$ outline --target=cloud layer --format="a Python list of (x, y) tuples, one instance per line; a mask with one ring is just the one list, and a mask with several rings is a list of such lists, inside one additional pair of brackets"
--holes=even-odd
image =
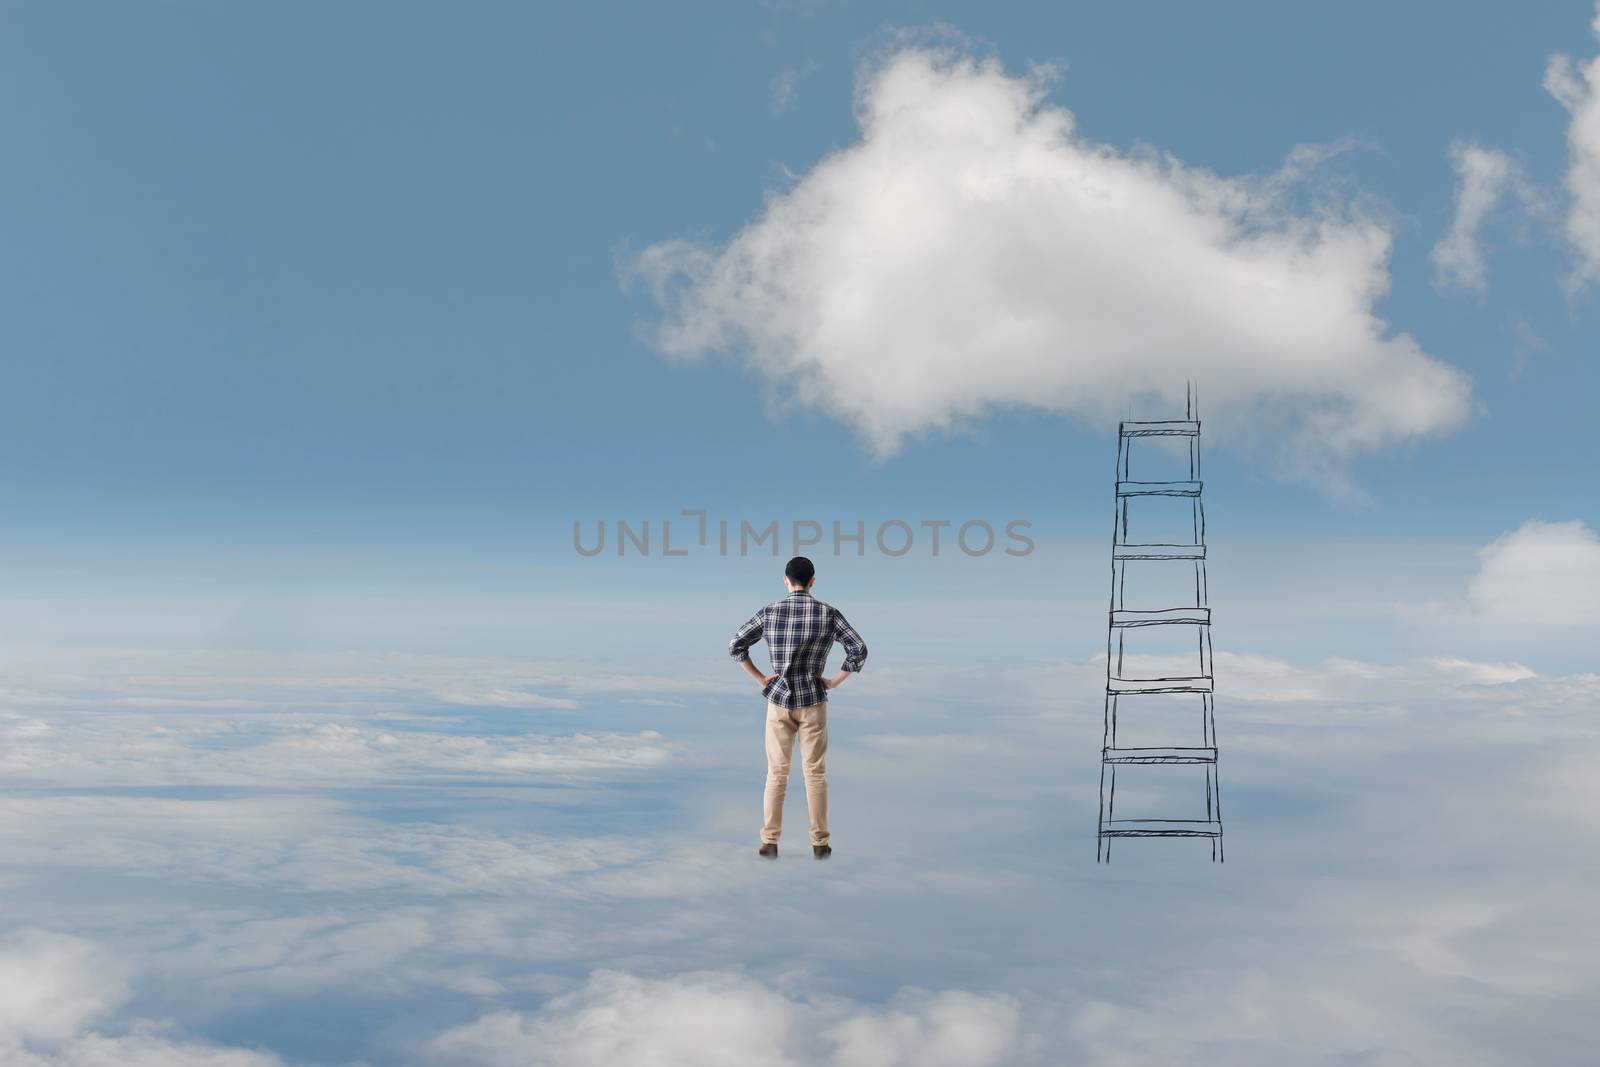
[[(0, 1062), (42, 1067), (178, 1064), (380, 1063), (861, 1067), (1173, 1063), (1210, 1055), (1230, 1063), (1415, 1063), (1576, 1062), (1588, 1036), (1561, 1028), (1600, 983), (1592, 956), (1570, 942), (1595, 880), (1594, 676), (1544, 676), (1516, 663), (1454, 659), (1392, 664), (1340, 659), (1302, 665), (1251, 653), (1218, 653), (1230, 846), (1225, 867), (1172, 843), (1130, 844), (1109, 872), (1092, 866), (1101, 659), (1011, 673), (928, 662), (854, 693), (836, 721), (836, 862), (760, 863), (752, 854), (761, 765), (747, 694), (701, 693), (695, 714), (670, 718), (657, 744), (685, 760), (595, 771), (542, 764), (462, 776), (458, 755), (401, 736), (442, 728), (436, 693), (463, 685), (585, 693), (583, 716), (626, 738), (656, 709), (594, 699), (586, 668), (396, 659), (400, 685), (358, 657), (302, 658), (270, 678), (253, 657), (131, 652), (62, 678), (35, 652), (5, 746), (37, 774), (0, 789), (0, 879), (13, 932), (0, 940)], [(475, 767), (496, 768), (530, 741), (505, 729), (526, 714), (491, 705), (448, 709)], [(315, 714), (297, 718), (356, 730), (362, 744), (289, 745), (283, 683)], [(1182, 803), (1130, 771), (1118, 805)], [(374, 758), (367, 749), (388, 732), (409, 756)], [(607, 679), (616, 696), (658, 680)], [(201, 695), (226, 702), (220, 715), (194, 709)]]
[(686, 360), (722, 351), (746, 361), (770, 381), (774, 397), (844, 419), (879, 454), (893, 453), (910, 436), (960, 428), (998, 409), (1029, 406), (1100, 424), (1130, 414), (1156, 418), (1182, 408), (1185, 379), (1199, 380), (1206, 417), (1235, 439), (1283, 430), (1291, 444), (1277, 456), (1296, 473), (1331, 478), (1351, 453), (1450, 429), (1467, 416), (1471, 391), (1465, 376), (1389, 328), (1373, 309), (1388, 287), (1389, 230), (1379, 220), (1325, 196), (1296, 206), (1318, 153), (1298, 149), (1279, 173), (1264, 178), (1219, 176), (1154, 151), (1123, 152), (1080, 136), (1071, 112), (1047, 102), (1042, 76), (1011, 77), (995, 62), (952, 51), (910, 47), (866, 71), (857, 90), (858, 139), (769, 197), (763, 212), (720, 248), (680, 240), (651, 245), (628, 264), (628, 280), (646, 285), (664, 312), (648, 337), (663, 353)]

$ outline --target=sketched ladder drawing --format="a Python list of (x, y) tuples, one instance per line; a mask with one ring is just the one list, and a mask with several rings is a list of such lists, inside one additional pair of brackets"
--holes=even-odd
[[(1124, 422), (1119, 425), (1116, 495), (1116, 518), (1112, 556), (1112, 589), (1110, 601), (1097, 861), (1110, 862), (1112, 839), (1134, 837), (1210, 838), (1213, 862), (1223, 861), (1222, 824), (1217, 766), (1212, 650), (1206, 574), (1205, 523), (1200, 475), (1199, 422), (1192, 387), (1187, 393), (1184, 421)], [(1115, 814), (1117, 770), (1128, 765), (1201, 765), (1205, 775), (1204, 818), (1117, 818)], [(1201, 742), (1198, 746), (1123, 747), (1118, 744), (1119, 700), (1146, 694), (1194, 694), (1199, 700)], [(1194, 628), (1198, 665), (1197, 673), (1163, 677), (1128, 677), (1123, 670), (1129, 630), (1170, 626)], [(1193, 561), (1193, 604), (1131, 609), (1123, 602), (1129, 567), (1150, 567), (1153, 562)], [(1131, 537), (1130, 505), (1152, 497), (1181, 498), (1190, 501), (1192, 540), (1182, 544), (1140, 543)], [(1130, 453), (1136, 443), (1155, 437), (1187, 438), (1189, 479), (1175, 482), (1131, 481)]]

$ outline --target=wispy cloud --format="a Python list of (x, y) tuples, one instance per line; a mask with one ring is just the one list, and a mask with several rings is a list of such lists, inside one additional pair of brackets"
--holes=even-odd
[[(1579, 62), (1564, 54), (1558, 54), (1548, 63), (1543, 85), (1567, 110), (1570, 116), (1567, 134), (1568, 161), (1565, 178), (1569, 204), (1566, 220), (1566, 234), (1577, 260), (1569, 280), (1570, 288), (1579, 289), (1600, 280), (1600, 94), (1596, 90), (1600, 83), (1600, 55)], [(1600, 36), (1600, 14), (1590, 23), (1596, 34)]]
[(662, 766), (671, 756), (659, 732), (547, 735), (479, 736), (338, 721), (260, 716), (252, 719), (198, 718), (174, 721), (157, 714), (126, 712), (113, 717), (91, 716), (52, 719), (0, 714), (0, 736), (7, 740), (0, 767), (12, 781), (34, 783), (98, 781), (101, 785), (180, 784), (244, 784), (267, 780), (299, 785), (442, 775), (497, 776), (578, 775)]
[(775, 114), (780, 114), (788, 110), (797, 99), (799, 83), (816, 71), (816, 62), (808, 60), (797, 67), (786, 68), (773, 78), (770, 88), (770, 107)]
[(1488, 274), (1483, 232), (1488, 221), (1508, 196), (1530, 216), (1541, 217), (1546, 211), (1545, 198), (1530, 181), (1520, 161), (1497, 149), (1458, 139), (1450, 146), (1450, 157), (1457, 176), (1455, 211), (1450, 227), (1430, 251), (1436, 288), (1467, 290), (1481, 295), (1488, 290)]

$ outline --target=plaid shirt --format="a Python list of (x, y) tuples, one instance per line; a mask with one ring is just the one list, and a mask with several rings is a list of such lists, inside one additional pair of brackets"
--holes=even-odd
[(787, 708), (804, 707), (826, 701), (828, 694), (821, 677), (835, 638), (844, 646), (847, 654), (841, 669), (851, 672), (860, 672), (868, 653), (865, 643), (837, 609), (812, 597), (808, 591), (799, 590), (758, 610), (753, 617), (739, 628), (729, 645), (729, 653), (737, 662), (749, 659), (749, 648), (765, 636), (776, 677), (762, 689), (769, 702)]

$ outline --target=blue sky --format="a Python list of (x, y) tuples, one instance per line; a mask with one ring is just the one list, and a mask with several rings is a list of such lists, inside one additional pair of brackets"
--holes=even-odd
[[(6, 417), (8, 451), (28, 459), (7, 474), (14, 534), (89, 537), (108, 522), (159, 541), (186, 527), (201, 537), (359, 536), (372, 523), (432, 511), (428, 541), (487, 537), (581, 508), (646, 513), (703, 499), (771, 510), (807, 490), (845, 506), (884, 498), (920, 505), (955, 472), (974, 502), (1049, 507), (1063, 521), (1089, 510), (1073, 501), (1036, 503), (1038, 477), (1101, 477), (1107, 440), (1057, 418), (990, 419), (987, 442), (933, 442), (875, 467), (829, 422), (785, 424), (814, 458), (803, 470), (728, 469), (732, 449), (764, 425), (751, 381), (726, 366), (683, 374), (634, 339), (653, 308), (617, 286), (617, 256), (672, 237), (725, 240), (760, 209), (762, 195), (856, 137), (849, 104), (858, 61), (889, 39), (886, 28), (952, 24), (1019, 73), (1034, 61), (1062, 65), (1050, 99), (1072, 111), (1085, 135), (1124, 150), (1142, 142), (1225, 176), (1271, 172), (1298, 143), (1364, 142), (1327, 166), (1396, 214), (1385, 320), (1472, 377), (1478, 411), (1462, 431), (1358, 462), (1353, 476), (1382, 506), (1352, 516), (1313, 496), (1266, 483), (1244, 497), (1256, 524), (1484, 537), (1550, 508), (1583, 468), (1582, 408), (1597, 379), (1584, 353), (1593, 309), (1561, 297), (1562, 250), (1498, 234), (1492, 288), (1482, 303), (1433, 291), (1426, 256), (1452, 217), (1451, 139), (1472, 138), (1522, 154), (1533, 177), (1556, 188), (1564, 162), (1565, 112), (1539, 84), (1550, 55), (1587, 47), (1587, 9), (1572, 3), (1523, 13), (1486, 6), (1467, 19), (1478, 45), (1446, 36), (1426, 5), (1285, 15), (1272, 5), (1233, 5), (1206, 15), (1169, 4), (1154, 35), (1146, 15), (1060, 11), (833, 5), (787, 9), (735, 4), (694, 17), (487, 7), (444, 27), (428, 9), (317, 11), (285, 5), (246, 11), (13, 8), (6, 65), (16, 166), (7, 170), (7, 324), (17, 366)], [(1516, 321), (1545, 345), (1518, 364)], [(793, 98), (775, 114), (773, 81), (793, 75)], [(1221, 463), (1212, 473), (1230, 485), (1255, 477)]]
[[(8, 5), (0, 18), (0, 101), (10, 165), (0, 169), (0, 804), (7, 920), (0, 932), (0, 1049), (20, 1064), (970, 1064), (1579, 1062), (1588, 1051), (1573, 1015), (1600, 987), (1595, 961), (1574, 949), (1593, 879), (1600, 502), (1592, 472), (1600, 241), (1600, 53), (1590, 5), (1097, 5), (772, 3), (708, 5)], [(1200, 383), (1228, 864), (1166, 841), (1091, 863), (1116, 419), (1171, 417), (1187, 377)], [(820, 595), (841, 605), (872, 647), (868, 669), (836, 698), (834, 864), (755, 863), (760, 699), (723, 654), (731, 630), (780, 587), (772, 557), (579, 555), (573, 521), (691, 526), (686, 507), (729, 521), (867, 524), (865, 556), (818, 551)], [(885, 520), (1028, 521), (1028, 556), (874, 552), (871, 531)], [(1164, 782), (1129, 790), (1160, 810)]]

